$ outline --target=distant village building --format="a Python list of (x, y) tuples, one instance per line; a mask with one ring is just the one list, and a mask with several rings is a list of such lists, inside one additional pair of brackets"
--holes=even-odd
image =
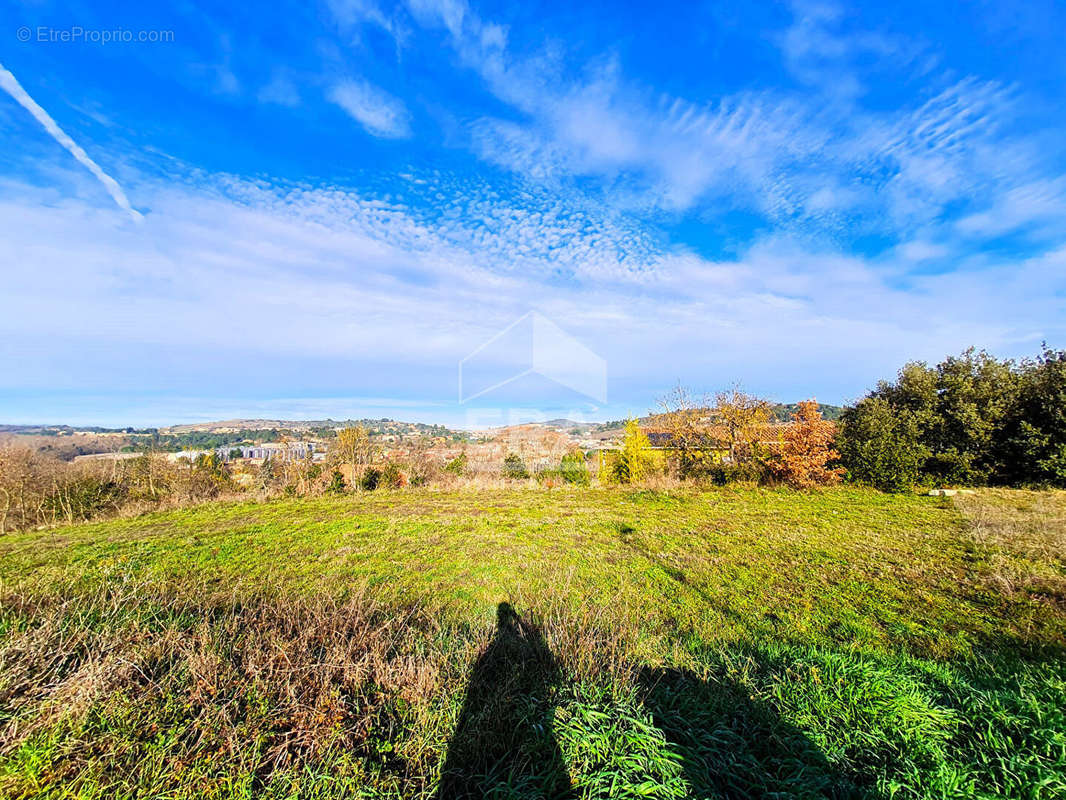
[(202, 455), (215, 454), (223, 461), (230, 461), (238, 458), (253, 461), (263, 461), (269, 459), (273, 461), (295, 461), (309, 458), (320, 462), (325, 456), (325, 446), (312, 442), (298, 441), (286, 443), (264, 443), (252, 445), (237, 445), (223, 446), (210, 450), (189, 450), (166, 454), (167, 460), (173, 462), (182, 460), (193, 461)]
[(286, 461), (307, 459), (322, 460), (316, 456), (325, 456), (325, 447), (313, 442), (299, 441), (286, 443), (266, 443), (247, 446), (243, 445), (218, 448), (217, 453), (225, 460), (230, 460), (232, 451), (240, 451), (241, 458), (256, 460), (282, 460)]

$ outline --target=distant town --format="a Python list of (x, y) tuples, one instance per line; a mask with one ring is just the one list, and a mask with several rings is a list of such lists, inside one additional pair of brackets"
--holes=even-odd
[[(0, 425), (0, 442), (16, 443), (63, 461), (75, 463), (130, 460), (150, 452), (172, 463), (191, 462), (200, 457), (212, 455), (229, 464), (238, 482), (251, 484), (263, 463), (325, 462), (339, 431), (355, 425), (367, 431), (377, 461), (408, 461), (417, 457), (442, 466), (461, 456), (470, 472), (495, 472), (508, 453), (516, 453), (532, 471), (556, 466), (563, 455), (577, 448), (590, 454), (619, 447), (626, 421), (582, 422), (563, 418), (540, 422), (469, 431), (438, 425), (382, 419), (319, 420), (236, 419), (148, 428), (53, 425)], [(640, 418), (654, 445), (662, 445), (663, 432), (659, 431), (654, 414)], [(786, 422), (796, 406), (780, 404), (773, 407), (774, 420)], [(841, 409), (835, 405), (820, 406), (826, 419), (836, 419)]]

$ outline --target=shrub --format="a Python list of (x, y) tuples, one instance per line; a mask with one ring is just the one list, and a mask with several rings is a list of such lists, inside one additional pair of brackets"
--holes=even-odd
[(546, 469), (540, 469), (535, 474), (535, 478), (539, 485), (549, 489), (554, 488), (562, 484), (563, 478), (561, 474), (558, 470)]
[(597, 461), (597, 479), (603, 485), (614, 483), (617, 479), (617, 473), (616, 466), (618, 459), (618, 454), (615, 452), (602, 450), (598, 452)]
[(845, 411), (838, 447), (852, 477), (885, 488), (899, 489), (921, 481), (954, 484), (992, 484), (1066, 483), (1066, 394), (1066, 353), (1046, 350), (1034, 361), (1001, 361), (971, 348), (957, 357), (949, 357), (933, 368), (918, 362), (905, 365), (893, 382), (883, 381), (859, 403)]
[(508, 478), (515, 479), (524, 479), (529, 477), (529, 473), (527, 467), (518, 454), (514, 453), (509, 453), (505, 458), (503, 464), (503, 475)]
[(44, 509), (55, 518), (61, 518), (72, 523), (77, 520), (87, 520), (97, 514), (116, 511), (127, 497), (124, 487), (116, 481), (110, 480), (94, 474), (75, 475), (62, 483), (57, 483), (50, 493), (45, 497)]
[(363, 490), (370, 491), (376, 490), (380, 484), (382, 479), (382, 471), (373, 467), (368, 467), (364, 472), (360, 481), (360, 485)]
[(1016, 404), (1008, 413), (1002, 451), (1002, 476), (1004, 481), (1019, 484), (1042, 484), (1066, 487), (1066, 351), (1053, 351), (1046, 348), (1035, 361), (1023, 362)]
[[(225, 464), (217, 453), (199, 454), (191, 463), (185, 462), (185, 466), (179, 466), (175, 476), (176, 490), (179, 495), (191, 500), (209, 499), (216, 497), (223, 491), (233, 487), (231, 477)], [(280, 480), (281, 475), (275, 475), (275, 480)]]
[(760, 484), (766, 481), (768, 474), (768, 468), (764, 462), (752, 460), (743, 462), (721, 461), (711, 464), (704, 470), (707, 477), (715, 484), (721, 486), (733, 483), (747, 483)]
[(383, 484), (389, 488), (396, 489), (402, 488), (408, 486), (408, 480), (406, 475), (402, 470), (399, 464), (392, 462), (388, 462), (381, 473), (381, 480)]
[(465, 472), (467, 464), (467, 456), (464, 451), (452, 459), (443, 467), (444, 471), (461, 477)]
[(411, 446), (406, 464), (406, 472), (410, 486), (423, 486), (437, 479), (441, 471), (440, 463), (433, 458), (430, 452), (432, 442), (426, 437), (419, 437)]
[(588, 486), (591, 481), (584, 454), (578, 450), (564, 455), (560, 461), (559, 474), (564, 481), (573, 485)]
[(258, 476), (260, 488), (270, 488), (274, 486), (279, 479), (279, 471), (274, 461), (269, 455), (264, 458), (258, 470)]
[(922, 441), (930, 450), (930, 457), (924, 468), (929, 475), (945, 482), (960, 484), (985, 484), (997, 480), (1004, 427), (1011, 409), (1016, 406), (1019, 381), (1019, 374), (1013, 362), (997, 360), (984, 352), (976, 352), (971, 348), (958, 357), (947, 358), (936, 367), (933, 378), (935, 397), (923, 426)]
[(614, 465), (615, 477), (620, 483), (631, 483), (638, 482), (650, 473), (653, 465), (653, 460), (650, 442), (647, 436), (641, 429), (638, 422), (633, 418), (626, 421), (623, 445), (617, 460)]
[(341, 494), (345, 491), (346, 483), (343, 475), (339, 470), (334, 469), (331, 474), (330, 483), (327, 485), (326, 492), (330, 494)]

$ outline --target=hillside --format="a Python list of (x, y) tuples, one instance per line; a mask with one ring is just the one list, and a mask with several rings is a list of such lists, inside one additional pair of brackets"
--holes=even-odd
[(901, 786), (904, 796), (1060, 796), (1066, 789), (1064, 633), (1066, 494), (1001, 492), (954, 500), (841, 488), (814, 493), (748, 489), (666, 492), (605, 490), (389, 491), (346, 497), (216, 505), (0, 538), (0, 795), (7, 797), (343, 797), (458, 797), (470, 792), (530, 798), (573, 793), (589, 797), (879, 796)]

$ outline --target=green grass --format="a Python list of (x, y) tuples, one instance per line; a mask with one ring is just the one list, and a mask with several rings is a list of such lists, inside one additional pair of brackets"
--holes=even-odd
[[(953, 500), (843, 488), (811, 493), (754, 489), (660, 492), (610, 489), (380, 492), (340, 498), (215, 505), (0, 538), (0, 793), (10, 797), (1034, 797), (1066, 797), (1066, 564), (1061, 546), (1066, 493), (990, 493)], [(496, 623), (501, 601), (517, 611), (513, 624)]]

